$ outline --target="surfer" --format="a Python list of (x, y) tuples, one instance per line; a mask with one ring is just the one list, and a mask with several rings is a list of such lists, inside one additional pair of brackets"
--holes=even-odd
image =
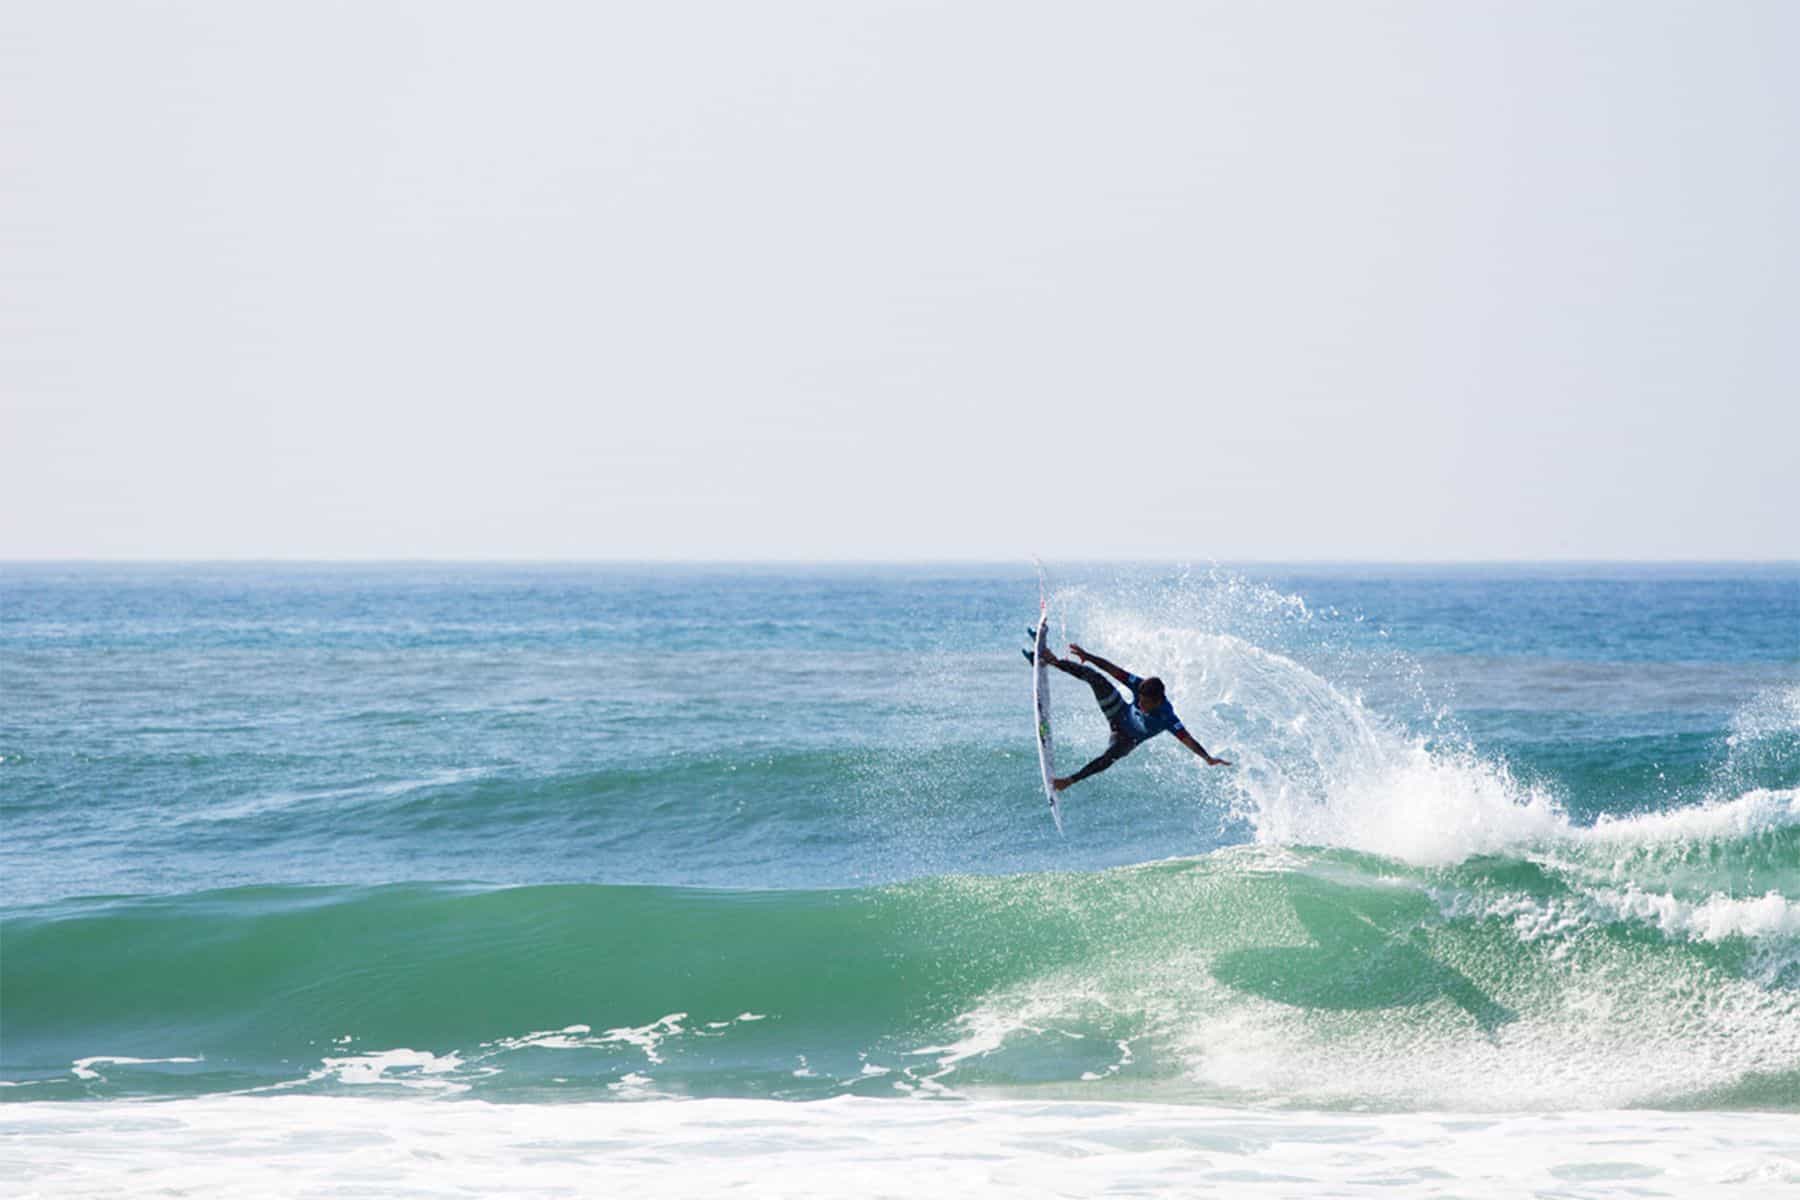
[[(1082, 664), (1076, 665), (1044, 648), (1044, 662), (1088, 683), (1111, 730), (1111, 740), (1103, 752), (1072, 775), (1055, 779), (1052, 786), (1059, 792), (1084, 779), (1104, 771), (1144, 742), (1167, 731), (1210, 766), (1231, 766), (1229, 761), (1212, 756), (1183, 726), (1168, 699), (1161, 678), (1137, 676), (1072, 642), (1068, 649)], [(1132, 693), (1129, 704), (1107, 678), (1107, 674), (1126, 686)]]

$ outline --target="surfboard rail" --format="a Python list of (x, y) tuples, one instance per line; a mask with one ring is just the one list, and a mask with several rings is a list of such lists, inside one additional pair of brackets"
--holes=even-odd
[(1054, 824), (1059, 834), (1064, 832), (1058, 795), (1054, 786), (1054, 750), (1049, 705), (1048, 626), (1047, 598), (1040, 592), (1040, 618), (1037, 626), (1033, 657), (1033, 698), (1037, 735), (1038, 755), (1043, 786)]

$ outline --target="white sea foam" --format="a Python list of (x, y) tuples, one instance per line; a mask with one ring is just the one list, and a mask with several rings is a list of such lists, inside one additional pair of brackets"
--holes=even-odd
[[(688, 1029), (689, 1013), (674, 1012), (641, 1026), (614, 1027), (595, 1035), (590, 1025), (574, 1024), (555, 1030), (534, 1031), (521, 1035), (497, 1039), (484, 1044), (474, 1057), (478, 1060), (490, 1057), (497, 1052), (532, 1048), (541, 1049), (576, 1050), (628, 1045), (643, 1054), (646, 1064), (659, 1064), (663, 1061), (661, 1048), (671, 1039), (693, 1032), (700, 1036), (708, 1036), (705, 1031)], [(734, 1021), (705, 1023), (704, 1030), (727, 1029)]]
[(1789, 1114), (1617, 1111), (1572, 1115), (1348, 1114), (1134, 1104), (840, 1099), (804, 1104), (762, 1100), (650, 1101), (632, 1104), (498, 1105), (466, 1100), (288, 1097), (195, 1099), (146, 1105), (119, 1101), (83, 1104), (15, 1103), (0, 1108), (0, 1137), (8, 1146), (7, 1182), (19, 1194), (48, 1197), (109, 1197), (128, 1194), (303, 1196), (325, 1194), (687, 1197), (696, 1195), (958, 1197), (1141, 1195), (1415, 1197), (1726, 1195), (1747, 1200), (1792, 1196), (1800, 1181), (1793, 1122)]
[(618, 1080), (608, 1085), (607, 1090), (617, 1098), (623, 1100), (641, 1101), (673, 1098), (657, 1090), (652, 1077), (643, 1073), (631, 1072), (623, 1076)]
[(534, 1031), (520, 1036), (502, 1038), (483, 1044), (482, 1051), (486, 1052), (532, 1048), (553, 1049), (581, 1049), (599, 1044), (598, 1040), (593, 1038), (591, 1026), (583, 1024), (574, 1024), (555, 1030)]
[(77, 1079), (94, 1080), (102, 1078), (101, 1067), (119, 1065), (131, 1066), (165, 1064), (195, 1064), (205, 1060), (201, 1057), (173, 1057), (151, 1058), (100, 1055), (84, 1057), (73, 1062), (71, 1072)]
[(1764, 984), (1779, 985), (1800, 965), (1800, 902), (1771, 889), (1760, 896), (1736, 897), (1715, 893), (1693, 900), (1627, 883), (1619, 887), (1593, 886), (1548, 898), (1512, 891), (1478, 892), (1455, 888), (1428, 889), (1446, 920), (1497, 920), (1507, 923), (1520, 943), (1556, 943), (1559, 956), (1569, 943), (1598, 926), (1624, 922), (1650, 929), (1671, 940), (1711, 943), (1743, 938), (1758, 951), (1748, 976)]
[(1655, 927), (1668, 936), (1706, 942), (1718, 942), (1730, 938), (1759, 939), (1800, 936), (1800, 904), (1772, 890), (1759, 897), (1742, 898), (1714, 895), (1698, 902), (1685, 901), (1672, 896), (1630, 887), (1619, 889), (1597, 889), (1588, 894), (1591, 901), (1619, 917)]
[(659, 1049), (667, 1039), (679, 1036), (687, 1031), (682, 1023), (688, 1019), (686, 1011), (668, 1014), (654, 1022), (638, 1027), (619, 1027), (606, 1030), (595, 1039), (595, 1044), (621, 1044), (633, 1046), (642, 1052), (648, 1064), (660, 1064), (663, 1060)]
[(324, 1058), (319, 1069), (310, 1073), (305, 1082), (314, 1083), (329, 1079), (345, 1085), (359, 1086), (393, 1084), (412, 1089), (450, 1092), (467, 1091), (468, 1083), (448, 1078), (465, 1066), (464, 1060), (456, 1053), (438, 1054), (404, 1047), (355, 1055)]
[[(500, 1058), (510, 1052), (543, 1050), (566, 1051), (629, 1048), (642, 1056), (644, 1071), (626, 1073), (610, 1089), (626, 1098), (659, 1097), (649, 1070), (664, 1063), (663, 1049), (673, 1040), (686, 1036), (719, 1037), (736, 1024), (766, 1020), (766, 1014), (744, 1012), (733, 1018), (690, 1027), (689, 1014), (677, 1011), (641, 1026), (615, 1027), (596, 1033), (589, 1024), (577, 1024), (494, 1039), (465, 1052), (438, 1054), (405, 1047), (325, 1058), (304, 1078), (255, 1091), (282, 1091), (328, 1081), (353, 1086), (388, 1085), (421, 1090), (467, 1092), (472, 1082), (501, 1072)], [(354, 1040), (349, 1034), (332, 1040), (334, 1045), (347, 1046)], [(95, 1059), (87, 1062), (147, 1060)]]
[[(1002, 1050), (1009, 1040), (1018, 1037), (1052, 1036), (1085, 1042), (1094, 1036), (1077, 1025), (1104, 1024), (1117, 1017), (1119, 1011), (1105, 988), (1085, 979), (1067, 977), (1007, 995), (1001, 1002), (984, 1004), (956, 1018), (954, 1024), (960, 1035), (950, 1042), (923, 1046), (907, 1053), (910, 1058), (925, 1060), (903, 1067), (893, 1086), (902, 1093), (955, 1094), (955, 1074), (963, 1064), (983, 1059)], [(1099, 1068), (1083, 1074), (1096, 1079), (1110, 1077), (1132, 1063), (1134, 1054), (1127, 1040), (1107, 1038), (1095, 1043), (1117, 1051), (1117, 1056)]]

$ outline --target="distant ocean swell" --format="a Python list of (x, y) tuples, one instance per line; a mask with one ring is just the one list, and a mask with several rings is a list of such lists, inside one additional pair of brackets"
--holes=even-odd
[(1257, 844), (1186, 859), (1102, 871), (927, 879), (868, 889), (757, 891), (587, 885), (484, 888), (435, 885), (242, 889), (154, 898), (86, 899), (11, 910), (5, 922), (0, 994), (6, 1016), (8, 1100), (261, 1091), (438, 1091), (496, 1098), (1004, 1094), (1357, 1107), (1499, 1109), (1646, 1105), (1800, 1109), (1800, 791), (1760, 789), (1685, 810), (1569, 827), (1451, 860)]

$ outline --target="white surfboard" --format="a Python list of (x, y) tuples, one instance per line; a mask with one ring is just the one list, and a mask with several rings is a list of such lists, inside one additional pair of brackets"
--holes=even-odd
[(1054, 763), (1050, 711), (1047, 635), (1048, 624), (1047, 603), (1040, 579), (1040, 620), (1037, 626), (1033, 660), (1033, 695), (1042, 782), (1054, 823), (1060, 835), (1063, 831), (1058, 795), (1054, 787)]

